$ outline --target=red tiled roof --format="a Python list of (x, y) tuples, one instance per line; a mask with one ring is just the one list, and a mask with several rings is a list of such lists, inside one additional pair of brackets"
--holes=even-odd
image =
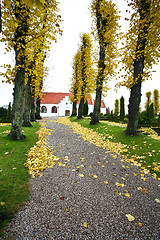
[[(106, 108), (104, 101), (105, 100), (101, 100), (101, 108)], [(95, 100), (93, 100), (94, 102), (95, 105)]]
[(106, 108), (104, 101), (105, 100), (101, 100), (101, 108)]
[[(42, 95), (41, 104), (56, 104), (60, 103), (63, 98), (65, 98), (65, 96), (70, 96), (73, 94), (71, 93), (64, 93), (48, 92), (43, 92)], [(95, 105), (95, 100), (90, 99), (86, 100), (88, 101), (88, 104), (93, 105), (93, 102)], [(104, 105), (104, 100), (101, 100), (101, 108), (106, 108), (105, 103)], [(77, 102), (78, 104), (81, 102)]]
[(65, 98), (65, 96), (70, 96), (73, 94), (71, 93), (61, 93), (47, 92), (43, 92), (42, 94), (41, 104), (56, 104), (60, 103), (63, 98)]

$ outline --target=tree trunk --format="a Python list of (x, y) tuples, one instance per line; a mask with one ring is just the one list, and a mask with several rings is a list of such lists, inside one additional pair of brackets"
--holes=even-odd
[(105, 66), (105, 49), (103, 48), (106, 48), (103, 44), (102, 48), (100, 45), (100, 57), (99, 66), (99, 70), (96, 83), (96, 96), (94, 108), (92, 117), (91, 118), (90, 124), (92, 125), (96, 125), (94, 124), (99, 123), (100, 110), (101, 106), (102, 91), (103, 87), (104, 72)]
[(77, 116), (77, 102), (73, 102), (72, 113), (71, 117), (72, 116)]
[(148, 19), (149, 9), (150, 9), (150, 5), (149, 1), (143, 0), (138, 7), (139, 8), (140, 20), (143, 22), (140, 24), (139, 31), (136, 49), (135, 53), (134, 68), (134, 73), (133, 77), (135, 84), (131, 87), (129, 103), (128, 108), (128, 123), (127, 127), (126, 134), (131, 136), (137, 134), (138, 125), (139, 111), (139, 107), (141, 100), (141, 92), (142, 78), (144, 66), (144, 53), (146, 42), (146, 38), (148, 33), (148, 29), (151, 23), (149, 20), (146, 24), (143, 23), (144, 19)]
[(98, 74), (96, 84), (96, 96), (94, 108), (90, 123), (92, 125), (96, 125), (94, 124), (99, 123), (100, 109), (101, 105), (101, 101), (103, 85), (104, 78), (105, 62), (105, 53), (107, 45), (104, 40), (103, 33), (103, 24), (102, 17), (100, 13), (100, 1), (97, 1), (96, 15), (97, 19), (97, 27), (99, 38), (99, 44), (100, 48), (99, 53), (99, 59)]
[(25, 106), (24, 117), (23, 126), (28, 127), (32, 127), (32, 125), (30, 121), (31, 104), (31, 76), (29, 76), (28, 81), (25, 87)]
[(35, 114), (36, 119), (41, 119), (40, 112), (40, 98), (38, 97), (36, 101), (36, 116)]
[(24, 68), (19, 68), (17, 71), (15, 78), (15, 84), (13, 96), (13, 106), (12, 117), (12, 121), (11, 132), (9, 133), (9, 137), (13, 140), (22, 140), (26, 137), (22, 134), (22, 125), (23, 115), (24, 97), (24, 82), (25, 72)]
[(22, 125), (23, 115), (24, 95), (25, 74), (25, 40), (28, 29), (27, 23), (28, 17), (28, 12), (25, 6), (20, 1), (18, 6), (16, 6), (15, 11), (15, 16), (17, 19), (19, 24), (16, 30), (15, 37), (15, 48), (14, 46), (15, 54), (15, 62), (16, 66), (15, 83), (13, 97), (13, 102), (12, 121), (11, 132), (9, 133), (9, 137), (13, 140), (22, 140), (26, 137), (22, 134)]
[(96, 125), (94, 124), (99, 123), (100, 112), (101, 102), (101, 97), (102, 91), (98, 88), (100, 87), (97, 87), (96, 92), (96, 97), (95, 102), (94, 109), (91, 119), (90, 124), (92, 125)]
[(35, 119), (35, 100), (34, 96), (32, 96), (31, 103), (31, 119), (29, 119), (33, 122), (37, 121)]
[(131, 88), (129, 101), (128, 110), (128, 122), (126, 134), (129, 135), (136, 135), (138, 126), (139, 111), (139, 107), (141, 100), (141, 81), (139, 81), (138, 84), (135, 85)]
[(84, 96), (80, 101), (79, 107), (78, 110), (78, 117), (76, 118), (81, 119), (82, 119), (83, 115), (83, 111), (84, 101)]

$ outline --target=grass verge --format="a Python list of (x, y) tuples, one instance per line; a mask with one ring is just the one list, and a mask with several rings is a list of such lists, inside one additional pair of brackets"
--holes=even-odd
[(125, 131), (126, 128), (124, 127), (117, 126), (113, 126), (103, 122), (101, 122), (96, 125), (91, 125), (89, 124), (90, 120), (89, 118), (84, 118), (80, 120), (77, 119), (77, 117), (72, 117), (71, 116), (70, 121), (74, 122), (78, 122), (82, 126), (90, 129), (104, 135), (106, 138), (113, 142), (125, 144), (128, 151), (126, 153), (122, 153), (129, 159), (134, 159), (142, 164), (145, 168), (149, 169), (151, 173), (155, 173), (159, 178), (160, 176), (160, 141), (152, 138), (149, 136), (145, 135), (141, 133), (140, 132), (138, 136), (129, 137), (131, 136), (126, 136)]
[(23, 128), (24, 134), (26, 137), (26, 141), (13, 141), (9, 139), (8, 134), (10, 130), (11, 126), (7, 125), (3, 126), (0, 125), (0, 150), (1, 148), (0, 155), (0, 192), (0, 236), (3, 234), (4, 228), (7, 223), (12, 219), (14, 212), (18, 210), (21, 205), (28, 199), (29, 195), (29, 179), (30, 177), (28, 173), (28, 169), (24, 165), (25, 161), (26, 163), (27, 154), (30, 149), (37, 142), (38, 138), (36, 133), (39, 128), (39, 123), (35, 122), (37, 123), (32, 123), (33, 127), (27, 127)]

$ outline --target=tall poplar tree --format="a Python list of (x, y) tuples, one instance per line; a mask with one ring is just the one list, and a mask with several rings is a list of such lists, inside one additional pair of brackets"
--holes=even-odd
[(120, 120), (124, 120), (125, 116), (125, 109), (124, 98), (123, 95), (120, 99)]
[(118, 116), (119, 114), (119, 100), (117, 98), (115, 101), (115, 115)]
[(147, 100), (145, 104), (145, 109), (147, 112), (147, 108), (151, 103), (151, 92), (149, 91), (150, 92), (146, 92), (146, 96)]
[(79, 48), (77, 52), (74, 56), (73, 63), (72, 69), (73, 67), (72, 81), (71, 88), (70, 92), (74, 94), (73, 95), (71, 98), (73, 104), (72, 109), (72, 116), (77, 116), (77, 102), (79, 99), (80, 90), (81, 76), (81, 52)]
[(83, 115), (83, 108), (85, 100), (85, 97), (87, 94), (92, 92), (94, 88), (94, 78), (92, 62), (92, 54), (91, 56), (92, 50), (92, 44), (90, 35), (86, 33), (84, 33), (81, 38), (81, 45), (80, 49), (81, 53), (81, 60), (80, 58), (81, 64), (81, 81), (80, 85), (81, 87), (80, 98), (80, 102), (78, 110), (78, 119), (81, 119)]
[(154, 111), (154, 112), (156, 116), (159, 111), (159, 93), (158, 89), (155, 89), (153, 93), (153, 97)]
[(91, 120), (90, 124), (95, 124), (99, 122), (100, 110), (102, 94), (105, 82), (106, 82), (114, 76), (116, 66), (115, 59), (117, 56), (117, 41), (118, 35), (117, 31), (119, 27), (118, 25), (119, 15), (118, 17), (118, 12), (115, 5), (112, 0), (106, 1), (108, 0), (93, 0), (92, 3), (91, 7), (91, 11), (94, 23), (94, 34), (99, 44), (99, 52), (98, 69), (98, 73), (96, 79), (96, 96), (93, 114), (91, 118)]
[(130, 135), (135, 135), (137, 132), (139, 113), (139, 108), (141, 100), (141, 92), (142, 82), (147, 78), (151, 77), (151, 73), (152, 65), (157, 63), (160, 55), (159, 52), (159, 47), (160, 43), (159, 38), (160, 34), (159, 13), (160, 7), (159, 0), (130, 0), (128, 5), (132, 8), (133, 12), (131, 16), (130, 21), (129, 29), (125, 35), (126, 39), (126, 43), (124, 47), (123, 57), (122, 61), (125, 72), (123, 76), (124, 80), (121, 85), (124, 85), (130, 88), (130, 95), (128, 109), (128, 121), (126, 134)]

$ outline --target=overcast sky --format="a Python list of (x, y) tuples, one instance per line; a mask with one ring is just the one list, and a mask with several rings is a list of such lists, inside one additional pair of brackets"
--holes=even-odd
[[(44, 90), (52, 92), (68, 92), (70, 88), (70, 81), (72, 77), (72, 59), (78, 48), (78, 45), (80, 41), (80, 34), (84, 32), (90, 33), (92, 20), (89, 9), (88, 9), (92, 0), (60, 0), (60, 6), (62, 19), (64, 20), (62, 26), (63, 31), (63, 35), (59, 38), (57, 43), (53, 43), (49, 58), (47, 60), (46, 64), (49, 68), (49, 74), (44, 84)], [(126, 88), (122, 88), (116, 93), (112, 90), (108, 91), (107, 96), (105, 99), (106, 106), (114, 110), (114, 103), (116, 98), (120, 99), (119, 98), (123, 95), (125, 99), (126, 111), (129, 97), (129, 92)], [(153, 73), (152, 81), (148, 81), (142, 84), (142, 109), (145, 101), (145, 93), (148, 91), (152, 91), (156, 88), (160, 89), (160, 85), (158, 80), (160, 72)], [(0, 82), (0, 106), (7, 105), (12, 99), (13, 86), (6, 84)], [(0, 42), (0, 66), (8, 62), (13, 63), (14, 55), (11, 54), (3, 55), (4, 51), (4, 45)], [(123, 21), (125, 17), (125, 5), (124, 0), (114, 0), (117, 2), (119, 10), (121, 10), (121, 15), (123, 16), (121, 21), (123, 29), (124, 30), (126, 26), (126, 22)], [(115, 81), (111, 81), (111, 87), (114, 87)], [(158, 67), (155, 68), (158, 69)]]

